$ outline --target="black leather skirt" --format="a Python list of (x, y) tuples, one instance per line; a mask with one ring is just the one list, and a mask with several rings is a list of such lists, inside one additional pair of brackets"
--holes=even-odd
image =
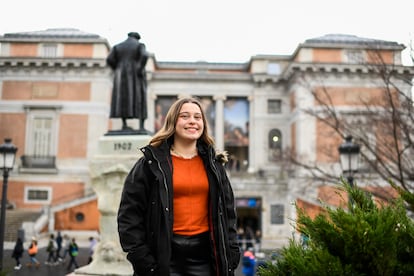
[(172, 252), (170, 266), (170, 276), (188, 276), (192, 275), (197, 276), (211, 276), (212, 274), (210, 245), (208, 232), (192, 236), (183, 236), (174, 234), (172, 241)]

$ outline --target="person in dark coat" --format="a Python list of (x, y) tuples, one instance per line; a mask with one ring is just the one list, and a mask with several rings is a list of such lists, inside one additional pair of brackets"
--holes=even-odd
[(60, 252), (62, 248), (62, 243), (63, 239), (60, 231), (58, 231), (57, 234), (56, 238), (56, 242), (57, 248), (55, 258), (55, 262), (62, 261), (62, 259), (60, 253)]
[(147, 86), (145, 66), (148, 58), (145, 45), (139, 42), (140, 36), (137, 32), (130, 32), (126, 40), (114, 46), (111, 50), (106, 60), (107, 64), (114, 70), (114, 76), (110, 114), (110, 118), (122, 118), (123, 124), (123, 130), (129, 129), (126, 120), (136, 118), (140, 120), (140, 130), (144, 130), (144, 122), (147, 117), (147, 98), (146, 94)]
[(46, 262), (44, 263), (47, 265), (53, 265), (55, 264), (56, 256), (56, 248), (57, 248), (54, 234), (50, 234), (50, 238), (48, 244), (48, 245), (46, 248), (46, 252), (48, 253), (48, 257)]
[(234, 275), (240, 260), (240, 250), (237, 238), (236, 216), (233, 191), (226, 173), (224, 165), (227, 160), (227, 154), (216, 152), (213, 138), (209, 135), (207, 121), (199, 101), (192, 98), (183, 98), (175, 102), (168, 111), (164, 125), (153, 137), (148, 145), (140, 149), (144, 155), (136, 163), (125, 180), (118, 212), (118, 229), (121, 245), (133, 267), (135, 275), (143, 276), (147, 275), (168, 276), (188, 275), (207, 276), (215, 275), (226, 276)]
[(22, 239), (19, 237), (18, 237), (15, 244), (12, 254), (12, 258), (14, 258), (16, 262), (16, 266), (14, 268), (15, 270), (19, 270), (22, 266), (20, 262), (20, 260), (22, 257), (24, 250)]

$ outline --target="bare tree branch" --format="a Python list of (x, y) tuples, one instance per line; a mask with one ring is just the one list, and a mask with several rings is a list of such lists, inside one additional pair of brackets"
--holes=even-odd
[[(412, 86), (412, 73), (401, 73), (401, 67), (385, 61), (380, 51), (372, 50), (369, 54), (370, 63), (363, 64), (367, 69), (369, 76), (373, 83), (372, 89), (367, 92), (359, 91), (359, 100), (345, 106), (338, 105), (332, 97), (336, 93), (342, 93), (338, 87), (329, 87), (323, 83), (324, 72), (309, 74), (301, 74), (302, 84), (311, 94), (314, 100), (314, 106), (301, 110), (307, 114), (315, 118), (318, 124), (321, 124), (334, 135), (343, 139), (348, 135), (352, 135), (355, 141), (362, 146), (361, 157), (368, 170), (373, 172), (385, 181), (392, 181), (404, 191), (414, 194), (414, 137), (414, 123), (413, 102), (411, 93), (407, 93), (407, 88)], [(319, 164), (310, 165), (300, 157), (292, 153), (289, 157), (292, 164), (308, 170), (316, 177), (326, 180), (339, 178), (327, 171)], [(323, 154), (327, 157), (334, 158), (338, 148), (332, 148), (332, 144), (323, 149), (319, 148), (319, 154)], [(343, 91), (343, 93), (352, 93), (355, 91)]]

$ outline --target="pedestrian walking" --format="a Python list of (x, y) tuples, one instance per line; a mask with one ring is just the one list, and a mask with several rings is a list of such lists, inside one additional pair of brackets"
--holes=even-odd
[(64, 261), (69, 252), (70, 240), (69, 236), (65, 234), (64, 236), (63, 234), (62, 247), (64, 251), (63, 250), (63, 255), (61, 257), (63, 262), (63, 259)]
[(77, 242), (76, 244), (75, 238), (72, 238), (72, 240), (69, 246), (69, 252), (70, 260), (69, 264), (67, 268), (67, 269), (69, 272), (74, 264), (75, 268), (78, 268), (79, 266), (76, 259), (78, 255), (79, 250), (78, 247)]
[(46, 262), (44, 263), (47, 265), (54, 265), (55, 263), (56, 256), (55, 255), (57, 248), (55, 240), (54, 234), (50, 234), (50, 238), (48, 244), (46, 248), (47, 254), (48, 252), (48, 257)]
[(62, 260), (62, 259), (60, 255), (60, 251), (61, 253), (63, 239), (60, 231), (57, 232), (56, 241), (56, 246), (57, 246), (55, 258), (55, 262), (63, 261)]
[(244, 253), (242, 259), (242, 266), (243, 264), (242, 271), (243, 275), (248, 276), (254, 276), (255, 274), (256, 259), (253, 252), (253, 248), (248, 248)]
[(36, 256), (38, 252), (38, 244), (36, 238), (33, 237), (30, 245), (28, 249), (28, 253), (30, 257), (30, 261), (27, 265), (28, 267), (35, 266), (37, 269), (40, 265), (40, 263), (36, 258)]
[(97, 244), (97, 240), (93, 237), (89, 237), (89, 243), (90, 241), (89, 248), (89, 253), (88, 264), (92, 262), (93, 258), (93, 253), (94, 255), (95, 248)]
[(12, 258), (14, 258), (16, 262), (16, 266), (14, 268), (15, 270), (19, 270), (21, 267), (21, 265), (20, 260), (22, 256), (24, 251), (23, 242), (21, 238), (19, 237), (18, 237), (15, 244), (12, 254)]

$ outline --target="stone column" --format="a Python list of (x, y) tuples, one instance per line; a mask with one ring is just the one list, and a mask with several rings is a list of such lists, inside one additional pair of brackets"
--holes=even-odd
[(227, 97), (223, 95), (219, 95), (214, 97), (215, 103), (215, 111), (216, 115), (215, 124), (215, 141), (217, 149), (222, 150), (224, 150), (224, 101)]
[(98, 207), (100, 214), (100, 239), (96, 247), (93, 257), (93, 261), (89, 264), (75, 270), (74, 275), (110, 275), (129, 276), (133, 275), (133, 270), (131, 265), (126, 258), (126, 254), (122, 251), (119, 240), (117, 228), (117, 216), (123, 184), (126, 177), (133, 165), (141, 155), (139, 148), (147, 144), (151, 137), (147, 135), (116, 135), (112, 136), (102, 136), (99, 142), (98, 154), (90, 161), (90, 170), (92, 186), (97, 195)]
[(249, 102), (249, 129), (247, 130), (249, 134), (248, 136), (249, 140), (248, 153), (248, 158), (249, 162), (247, 171), (250, 173), (253, 173), (257, 171), (257, 163), (256, 158), (257, 150), (254, 145), (257, 145), (256, 140), (256, 132), (250, 130), (256, 130), (255, 119), (254, 117), (256, 113), (255, 112), (255, 104), (254, 97), (250, 96), (247, 98)]

